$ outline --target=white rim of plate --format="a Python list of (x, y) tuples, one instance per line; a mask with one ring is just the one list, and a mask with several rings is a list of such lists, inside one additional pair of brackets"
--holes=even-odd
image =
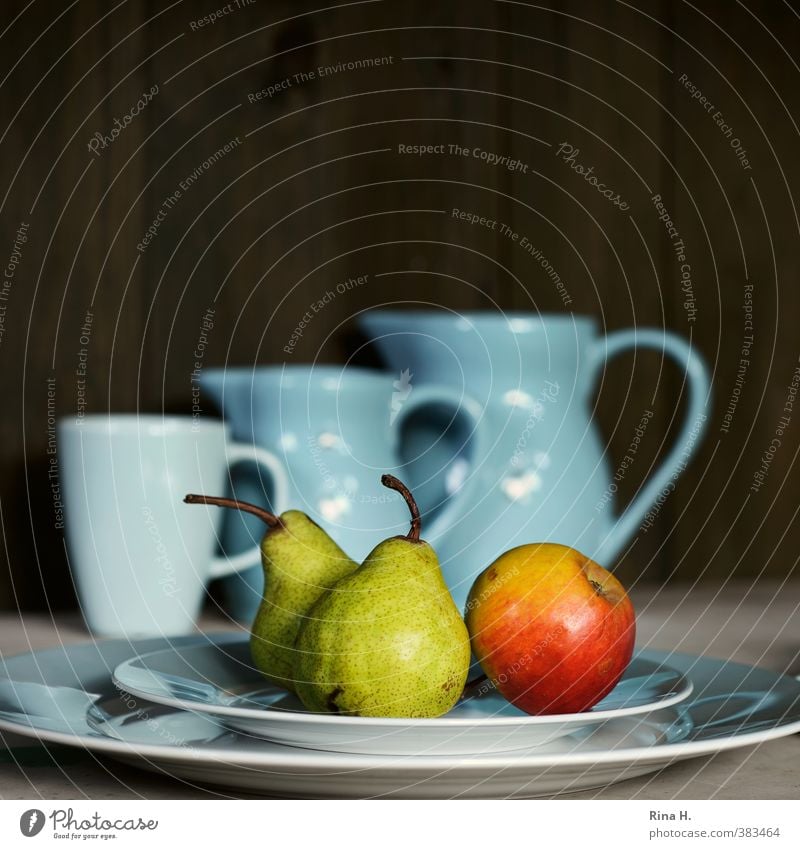
[[(788, 736), (800, 732), (800, 719), (775, 727), (702, 740), (584, 753), (534, 754), (520, 750), (477, 757), (454, 755), (399, 756), (350, 754), (309, 750), (277, 744), (273, 752), (248, 752), (233, 748), (219, 748), (212, 751), (167, 744), (155, 745), (151, 744), (137, 745), (107, 738), (38, 729), (29, 725), (0, 718), (0, 729), (43, 742), (61, 743), (74, 748), (129, 756), (166, 763), (207, 762), (228, 766), (235, 765), (258, 767), (304, 766), (321, 769), (330, 768), (332, 761), (344, 759), (353, 770), (391, 767), (395, 771), (413, 773), (421, 768), (427, 771), (456, 769), (470, 773), (493, 769), (503, 769), (567, 765), (574, 766), (652, 762), (670, 763), (679, 760), (739, 748)], [(715, 664), (717, 672), (728, 663), (748, 669), (762, 669), (742, 662), (683, 653), (683, 658)], [(776, 682), (783, 678), (796, 681), (800, 679), (769, 670), (760, 670), (773, 675)], [(669, 657), (676, 653), (647, 649), (648, 654)], [(32, 651), (14, 657), (28, 655), (34, 659), (39, 652)]]
[(73, 747), (82, 747), (90, 751), (123, 754), (165, 762), (185, 762), (189, 761), (212, 762), (222, 765), (265, 766), (303, 766), (325, 770), (334, 760), (346, 758), (347, 764), (341, 767), (356, 770), (390, 767), (399, 772), (414, 772), (423, 766), (427, 771), (460, 769), (468, 772), (534, 766), (610, 764), (655, 761), (662, 762), (714, 753), (789, 736), (800, 731), (800, 720), (779, 727), (720, 738), (682, 743), (666, 743), (653, 746), (574, 754), (569, 752), (549, 755), (521, 754), (527, 750), (515, 750), (499, 756), (443, 756), (429, 755), (411, 756), (367, 755), (317, 751), (274, 744), (285, 752), (254, 753), (233, 749), (210, 750), (173, 745), (136, 745), (104, 738), (42, 730), (0, 719), (0, 729), (45, 742), (60, 743)]
[(415, 728), (460, 728), (491, 724), (492, 727), (549, 725), (590, 724), (652, 712), (686, 701), (695, 689), (690, 679), (667, 663), (633, 657), (647, 663), (651, 663), (678, 676), (675, 683), (681, 687), (676, 693), (661, 700), (631, 707), (577, 713), (511, 717), (489, 717), (387, 718), (351, 716), (308, 712), (288, 712), (212, 704), (164, 696), (129, 686), (118, 679), (117, 670), (136, 660), (145, 660), (149, 657), (170, 651), (169, 647), (129, 658), (117, 666), (111, 676), (114, 685), (126, 693), (165, 706), (218, 716), (225, 716), (254, 720), (328, 724), (338, 726), (362, 726), (366, 725), (390, 728), (406, 728), (411, 722)]

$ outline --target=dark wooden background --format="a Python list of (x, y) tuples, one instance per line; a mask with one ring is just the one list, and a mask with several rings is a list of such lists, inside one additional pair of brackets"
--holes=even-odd
[[(20, 220), (30, 225), (8, 299), (1, 363), (0, 488), (4, 567), (0, 580), (0, 607), (61, 607), (75, 604), (47, 476), (47, 378), (55, 377), (57, 414), (75, 414), (80, 337), (87, 310), (94, 314), (87, 363), (88, 411), (191, 411), (190, 373), (202, 315), (216, 297), (216, 317), (204, 364), (282, 362), (286, 336), (312, 301), (340, 278), (391, 271), (431, 271), (390, 276), (335, 300), (305, 334), (292, 360), (342, 362), (357, 344), (352, 316), (367, 307), (400, 299), (467, 308), (539, 309), (594, 314), (609, 329), (662, 325), (690, 337), (713, 370), (715, 396), (707, 439), (649, 532), (619, 569), (624, 579), (678, 580), (791, 575), (797, 563), (799, 403), (760, 493), (748, 490), (773, 435), (800, 352), (797, 211), (800, 17), (791, 4), (770, 0), (571, 2), (367, 2), (324, 5), (293, 0), (257, 0), (196, 31), (189, 25), (223, 2), (61, 2), (5, 0), (0, 13), (2, 257), (5, 266)], [(598, 403), (600, 421), (618, 458), (657, 388), (656, 416), (620, 496), (630, 498), (680, 409), (681, 376), (655, 354), (641, 353), (610, 365)], [(415, 211), (458, 206), (501, 219), (543, 246), (573, 299), (568, 309), (542, 268), (508, 239), (441, 215)], [(517, 156), (529, 164), (529, 174), (516, 175), (467, 157), (398, 157), (400, 143), (459, 143)], [(696, 320), (690, 323), (670, 245), (649, 197), (660, 193), (684, 238), (692, 267)], [(185, 192), (143, 255), (136, 248), (166, 196), (209, 155), (238, 135), (242, 143)], [(738, 373), (745, 281), (755, 286), (752, 360), (729, 433), (720, 430)], [(246, 95), (320, 65), (391, 55), (393, 64), (314, 79), (252, 104)], [(630, 203), (629, 214), (620, 212), (556, 158), (554, 147), (566, 140)], [(682, 73), (699, 86), (746, 148), (751, 170), (744, 170), (721, 129), (679, 81)], [(155, 84), (159, 93), (98, 157), (86, 149), (94, 132), (106, 133)]]

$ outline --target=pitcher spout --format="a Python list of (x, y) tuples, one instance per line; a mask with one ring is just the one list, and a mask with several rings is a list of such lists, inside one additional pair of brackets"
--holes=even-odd
[(241, 414), (243, 404), (249, 406), (254, 376), (252, 368), (214, 368), (204, 369), (197, 380), (204, 397), (212, 402), (217, 409), (223, 414), (224, 418), (233, 420)]
[(367, 311), (359, 317), (359, 324), (390, 370), (399, 373), (408, 370), (417, 384), (436, 383), (468, 394), (484, 408), (491, 400), (507, 405), (529, 395), (533, 400), (552, 383), (558, 382), (567, 394), (572, 394), (573, 386), (582, 393), (587, 382), (582, 379), (583, 359), (596, 337), (596, 326), (592, 317), (556, 314), (481, 312), (456, 313), (445, 310), (380, 310)]

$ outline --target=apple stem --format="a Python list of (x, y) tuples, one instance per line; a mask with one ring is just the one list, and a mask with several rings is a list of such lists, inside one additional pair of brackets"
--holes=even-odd
[(605, 592), (603, 586), (598, 582), (594, 580), (590, 579), (589, 582), (593, 589), (596, 595), (600, 596), (601, 598), (605, 597)]
[(381, 483), (388, 488), (392, 489), (400, 493), (405, 500), (411, 513), (411, 526), (406, 538), (417, 543), (420, 539), (421, 525), (421, 519), (419, 509), (413, 496), (407, 486), (394, 476), (389, 474), (384, 474), (381, 478)]
[(253, 514), (261, 519), (271, 528), (276, 528), (283, 525), (279, 517), (262, 508), (252, 504), (234, 499), (219, 497), (215, 497), (197, 494), (187, 494), (182, 501), (189, 504), (203, 504), (236, 509)]

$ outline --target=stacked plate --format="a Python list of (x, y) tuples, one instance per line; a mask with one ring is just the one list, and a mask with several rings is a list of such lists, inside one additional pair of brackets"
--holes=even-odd
[(284, 691), (267, 685), (251, 664), (246, 636), (230, 634), (136, 641), (116, 640), (31, 653), (6, 660), (0, 671), (0, 728), (46, 741), (79, 747), (176, 778), (271, 795), (303, 797), (531, 797), (598, 787), (661, 769), (677, 761), (749, 745), (800, 731), (800, 681), (776, 673), (723, 660), (650, 651), (637, 654), (616, 689), (590, 712), (557, 716), (529, 717), (492, 692), (460, 702), (449, 715), (434, 720), (380, 719), (312, 714)]

